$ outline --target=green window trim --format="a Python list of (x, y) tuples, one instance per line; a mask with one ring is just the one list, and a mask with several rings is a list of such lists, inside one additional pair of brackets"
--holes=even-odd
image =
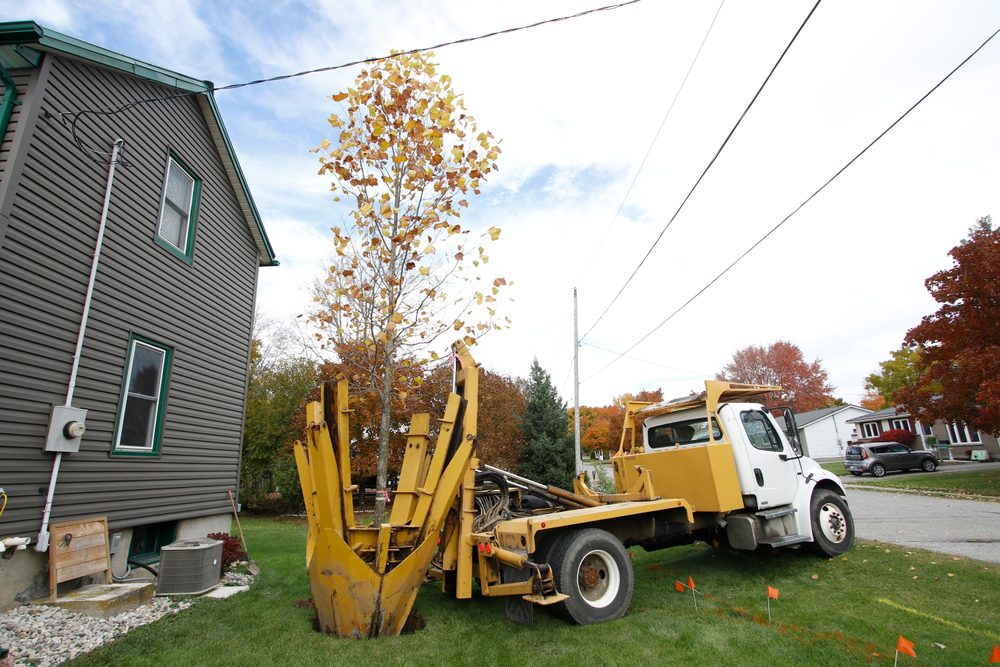
[[(163, 182), (159, 209), (157, 215), (154, 239), (155, 243), (189, 265), (193, 264), (194, 247), (202, 184), (202, 180), (173, 150), (169, 150)], [(165, 209), (168, 205), (167, 196), (171, 164), (175, 165), (193, 181), (187, 220), (184, 248), (179, 248), (160, 234)]]
[[(122, 380), (120, 397), (116, 414), (114, 433), (110, 452), (112, 456), (143, 457), (159, 457), (172, 361), (173, 348), (140, 335), (133, 333), (130, 334)], [(163, 355), (162, 364), (157, 385), (156, 406), (151, 438), (150, 446), (141, 448), (120, 445), (126, 409), (130, 392), (132, 366), (137, 344), (161, 351)]]

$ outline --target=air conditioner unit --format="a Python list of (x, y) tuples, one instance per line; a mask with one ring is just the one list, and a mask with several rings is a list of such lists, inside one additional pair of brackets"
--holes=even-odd
[(222, 541), (208, 538), (195, 538), (176, 541), (162, 548), (160, 554), (159, 576), (157, 580), (156, 595), (198, 594), (207, 591), (219, 583), (221, 574)]

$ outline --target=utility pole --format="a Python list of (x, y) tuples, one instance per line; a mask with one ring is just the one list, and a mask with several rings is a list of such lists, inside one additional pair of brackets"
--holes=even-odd
[(575, 472), (578, 477), (582, 469), (581, 447), (580, 411), (579, 388), (579, 345), (578, 322), (577, 291), (575, 287), (573, 291), (574, 311), (574, 353), (573, 357), (574, 377), (574, 424), (575, 446)]

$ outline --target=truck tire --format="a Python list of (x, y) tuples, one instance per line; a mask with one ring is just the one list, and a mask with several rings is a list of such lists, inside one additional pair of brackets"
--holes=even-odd
[(828, 489), (817, 489), (813, 495), (810, 505), (810, 512), (813, 536), (812, 550), (820, 555), (831, 557), (841, 555), (850, 549), (854, 542), (855, 532), (853, 518), (846, 500), (838, 494)]
[(609, 621), (622, 617), (629, 608), (634, 590), (634, 577), (630, 559), (624, 546), (617, 538), (604, 530), (589, 528), (566, 533), (556, 542), (549, 554), (548, 561), (552, 568), (556, 589), (561, 593), (568, 594), (569, 598), (558, 605), (556, 611), (570, 620), (580, 625)]

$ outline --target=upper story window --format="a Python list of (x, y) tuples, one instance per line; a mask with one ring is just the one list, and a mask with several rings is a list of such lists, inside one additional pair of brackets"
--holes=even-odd
[(190, 264), (193, 258), (194, 243), (201, 184), (201, 180), (175, 155), (171, 153), (168, 160), (157, 226), (156, 242)]
[(112, 449), (113, 454), (140, 455), (158, 455), (160, 442), (172, 354), (172, 349), (148, 339), (133, 335), (130, 339)]
[(774, 427), (766, 414), (755, 409), (741, 412), (741, 419), (750, 443), (754, 448), (767, 451), (783, 452), (783, 445)]
[(911, 430), (909, 418), (899, 418), (890, 420), (890, 429), (898, 429), (910, 431)]
[(881, 428), (879, 422), (868, 422), (861, 424), (862, 427), (863, 437), (870, 438), (878, 437), (881, 433)]
[(952, 444), (967, 444), (980, 443), (981, 439), (977, 430), (963, 422), (957, 421), (947, 423), (947, 428)]

